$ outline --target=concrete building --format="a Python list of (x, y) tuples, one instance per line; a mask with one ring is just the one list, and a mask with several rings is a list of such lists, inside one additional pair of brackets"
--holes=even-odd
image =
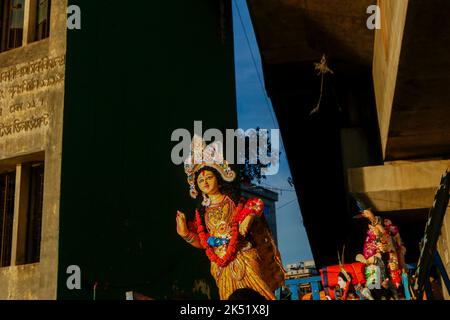
[(291, 264), (286, 265), (287, 277), (287, 279), (298, 279), (308, 277), (315, 275), (317, 275), (317, 271), (313, 260), (309, 260), (307, 261), (302, 261), (297, 263)]
[(0, 210), (2, 217), (0, 221), (1, 237), (0, 299), (22, 299), (55, 298), (57, 282), (61, 163), (65, 73), (66, 35), (66, 1), (54, 1), (50, 7), (50, 1), (10, 1), (2, 0), (0, 4), (0, 28), (1, 36), (0, 65), (0, 183), (1, 191)]
[[(307, 232), (317, 266), (336, 264), (336, 252), (346, 245), (346, 261), (352, 260), (362, 249), (366, 225), (350, 219), (356, 212), (350, 194), (361, 196), (383, 217), (390, 217), (398, 226), (408, 249), (406, 260), (414, 263), (418, 261), (420, 240), (423, 236), (427, 213), (432, 205), (442, 175), (450, 166), (450, 101), (449, 88), (450, 60), (448, 54), (450, 47), (450, 21), (447, 17), (450, 7), (450, 2), (445, 0), (363, 0), (267, 1), (247, 0), (261, 51), (266, 86), (279, 120)], [(447, 212), (439, 243), (439, 251), (449, 272), (450, 216)], [(321, 77), (317, 75), (314, 64), (320, 62), (323, 53), (327, 56), (328, 65), (334, 74), (325, 75), (321, 102), (319, 112), (310, 114), (317, 105), (321, 90)], [(368, 7), (378, 5), (380, 16), (380, 28), (371, 30), (367, 23), (372, 13), (368, 14)]]
[[(315, 265), (315, 263), (312, 259), (307, 261), (301, 261), (297, 263), (291, 264), (286, 265), (286, 279), (288, 280), (308, 278), (314, 276), (318, 275)], [(312, 292), (312, 288), (310, 283), (303, 283), (297, 285), (297, 294), (300, 299), (305, 295)], [(289, 290), (293, 290), (291, 286), (289, 286)]]
[[(203, 128), (237, 128), (235, 93), (231, 4), (209, 1), (140, 2), (138, 9), (131, 5), (88, 0), (0, 0), (0, 245), (1, 251), (0, 280), (0, 299), (93, 299), (94, 291), (97, 299), (125, 299), (126, 292), (135, 291), (156, 299), (175, 298), (218, 297), (204, 252), (191, 248), (176, 234), (175, 219), (177, 210), (183, 210), (192, 220), (195, 204), (190, 198), (183, 168), (172, 163), (170, 156), (172, 147), (171, 134), (177, 128), (193, 128), (194, 120), (203, 120)], [(67, 30), (67, 6), (77, 4), (81, 10), (81, 29)], [(67, 280), (79, 266), (81, 288), (69, 288)]]

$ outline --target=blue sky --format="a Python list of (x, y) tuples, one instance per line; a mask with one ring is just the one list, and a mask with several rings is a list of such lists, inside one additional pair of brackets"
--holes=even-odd
[[(235, 42), (237, 96), (239, 127), (243, 129), (255, 128), (276, 129), (278, 125), (269, 99), (266, 95), (259, 51), (245, 0), (233, 0), (233, 19)], [(302, 222), (302, 217), (294, 188), (289, 185), (288, 180), (291, 175), (285, 152), (283, 148), (280, 163), (280, 172), (274, 176), (270, 176), (263, 182), (263, 186), (270, 186), (279, 189), (279, 200), (277, 204), (277, 230), (279, 247), (284, 265), (291, 263), (312, 259), (312, 255), (307, 237)], [(255, 60), (255, 63), (252, 58), (252, 53)]]

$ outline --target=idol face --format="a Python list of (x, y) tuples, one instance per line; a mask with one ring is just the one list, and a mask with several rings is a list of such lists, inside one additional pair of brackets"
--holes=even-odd
[(360, 214), (364, 217), (368, 219), (369, 219), (373, 217), (373, 212), (372, 214), (371, 210), (367, 209), (365, 210)]
[(346, 282), (343, 278), (339, 276), (338, 279), (338, 283), (339, 287), (343, 289), (344, 288), (346, 287)]
[(207, 195), (211, 195), (216, 194), (219, 192), (218, 182), (216, 177), (214, 173), (210, 171), (206, 170), (203, 170), (198, 176), (197, 180), (197, 184), (200, 190), (201, 191)]

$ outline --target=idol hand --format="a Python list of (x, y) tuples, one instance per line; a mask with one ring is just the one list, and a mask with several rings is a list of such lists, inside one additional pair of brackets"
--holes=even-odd
[(248, 215), (239, 226), (239, 232), (244, 238), (248, 233), (255, 217), (254, 215)]
[(375, 217), (371, 210), (370, 210), (367, 209), (362, 212), (362, 216), (370, 220), (371, 221), (372, 221), (376, 218)]
[(176, 221), (177, 227), (177, 233), (182, 237), (184, 237), (188, 236), (189, 232), (186, 221), (186, 217), (185, 214), (179, 211), (177, 211)]

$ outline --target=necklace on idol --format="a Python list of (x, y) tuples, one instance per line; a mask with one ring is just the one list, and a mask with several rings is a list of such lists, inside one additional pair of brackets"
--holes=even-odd
[[(237, 215), (233, 218), (231, 232), (232, 233), (230, 241), (227, 246), (227, 249), (225, 254), (222, 258), (217, 255), (212, 247), (208, 243), (208, 239), (210, 235), (206, 231), (206, 229), (202, 222), (202, 219), (197, 209), (196, 214), (196, 220), (197, 230), (200, 240), (201, 244), (206, 251), (206, 255), (210, 261), (215, 263), (221, 267), (226, 267), (229, 263), (235, 259), (237, 250), (237, 244), (239, 233), (239, 224), (237, 219)], [(221, 202), (225, 199), (225, 195), (221, 201)]]

